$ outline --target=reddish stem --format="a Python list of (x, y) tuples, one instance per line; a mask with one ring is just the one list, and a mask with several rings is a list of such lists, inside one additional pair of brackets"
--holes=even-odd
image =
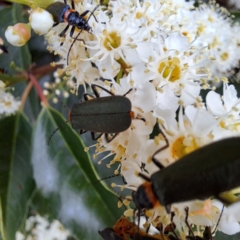
[(21, 99), (21, 103), (20, 110), (23, 110), (24, 106), (30, 91), (33, 85), (32, 81), (31, 83), (30, 81), (27, 86), (22, 95)]
[(43, 93), (43, 91), (37, 80), (34, 76), (33, 74), (29, 73), (29, 78), (30, 80), (33, 84), (39, 96), (39, 98), (40, 98), (43, 105), (43, 106), (47, 106), (48, 105), (48, 101), (47, 99)]

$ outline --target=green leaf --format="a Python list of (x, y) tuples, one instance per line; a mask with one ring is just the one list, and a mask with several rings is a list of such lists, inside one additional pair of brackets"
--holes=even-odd
[(27, 212), (27, 208), (28, 202), (33, 192), (35, 185), (32, 176), (32, 168), (30, 163), (31, 149), (31, 126), (22, 114), (18, 113), (17, 115), (4, 118), (0, 120), (0, 202), (0, 217), (3, 221), (0, 221), (1, 227), (1, 233), (4, 240), (15, 240), (15, 233), (19, 228)]
[[(106, 189), (102, 183), (96, 183), (98, 180), (89, 155), (84, 150), (84, 146), (78, 134), (67, 124), (60, 129), (53, 137), (48, 147), (47, 144), (47, 139), (54, 129), (66, 120), (57, 112), (51, 108), (45, 108), (40, 114), (34, 130), (32, 158), (34, 172), (34, 176), (37, 186), (45, 200), (45, 205), (48, 207), (50, 215), (58, 219), (80, 239), (100, 239), (97, 231), (106, 227), (113, 225), (123, 212), (123, 209), (117, 209), (117, 203), (118, 199), (115, 195)], [(42, 205), (43, 199), (39, 197), (40, 204), (37, 206)]]
[(240, 233), (239, 233), (232, 235), (227, 235), (219, 231), (215, 234), (217, 235), (213, 238), (216, 240), (239, 240), (240, 238)]

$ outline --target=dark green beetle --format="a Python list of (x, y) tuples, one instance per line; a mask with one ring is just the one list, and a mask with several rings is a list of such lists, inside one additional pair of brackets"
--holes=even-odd
[[(92, 136), (93, 141), (99, 139), (104, 133), (107, 142), (112, 141), (117, 135), (117, 134), (126, 130), (130, 127), (133, 116), (134, 118), (134, 114), (131, 110), (132, 107), (131, 102), (125, 95), (129, 93), (131, 89), (126, 93), (122, 96), (117, 96), (101, 86), (93, 84), (91, 87), (95, 96), (90, 95), (86, 93), (84, 95), (85, 102), (75, 103), (70, 111), (69, 109), (68, 120), (65, 122), (70, 122), (73, 129), (77, 129), (80, 130), (80, 134), (90, 131)], [(100, 97), (97, 88), (99, 88), (110, 94), (110, 96)], [(48, 140), (48, 145), (54, 133), (62, 126), (59, 126), (50, 136)], [(98, 135), (96, 136), (96, 132)]]
[(155, 155), (169, 146), (168, 141), (165, 136), (166, 146), (160, 149), (153, 155), (152, 160), (161, 170), (155, 173), (149, 178), (141, 173), (138, 174), (147, 181), (138, 188), (134, 197), (137, 209), (145, 208), (150, 209), (160, 204), (166, 207), (167, 212), (170, 212), (170, 208), (171, 204), (197, 199), (204, 199), (213, 196), (221, 200), (219, 194), (234, 188), (240, 186), (240, 179), (239, 175), (240, 171), (240, 137), (233, 137), (214, 142), (188, 154), (166, 168), (155, 159)]

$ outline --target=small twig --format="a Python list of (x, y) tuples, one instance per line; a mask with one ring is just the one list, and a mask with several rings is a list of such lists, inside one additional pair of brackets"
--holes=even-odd
[(48, 101), (44, 94), (43, 95), (43, 91), (37, 80), (33, 74), (32, 73), (28, 73), (30, 74), (28, 75), (30, 80), (33, 84), (38, 94), (40, 99), (44, 106), (47, 106), (48, 105)]
[(21, 102), (20, 111), (22, 111), (26, 102), (28, 96), (30, 91), (33, 86), (33, 82), (31, 81), (30, 81), (24, 91), (22, 95)]

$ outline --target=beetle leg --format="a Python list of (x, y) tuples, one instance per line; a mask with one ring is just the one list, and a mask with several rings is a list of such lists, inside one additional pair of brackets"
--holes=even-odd
[(54, 28), (56, 26), (60, 23), (57, 22), (56, 21), (53, 25)]
[(74, 39), (73, 36), (75, 30), (75, 26), (72, 26), (70, 33), (70, 37)]
[(94, 132), (91, 132), (92, 141), (93, 140), (97, 140), (104, 134), (102, 133), (101, 133), (97, 136), (96, 137)]
[(151, 182), (151, 179), (147, 176), (141, 173), (138, 173), (138, 177), (139, 176), (148, 182)]
[(105, 133), (105, 138), (107, 142), (108, 143), (112, 141), (118, 134), (118, 133), (113, 134), (115, 135), (111, 135), (107, 133)]
[(174, 222), (173, 221), (174, 215), (175, 217), (175, 212), (171, 212), (171, 222), (169, 226), (170, 226), (170, 229), (174, 236), (173, 235), (174, 238), (172, 239), (179, 240), (180, 240), (177, 235), (175, 231), (176, 226)]
[(122, 176), (122, 180), (124, 184), (127, 184), (127, 182), (125, 178), (123, 177), (125, 176)]
[(82, 18), (90, 12), (93, 13), (89, 10), (88, 10), (84, 11), (84, 12), (80, 14), (80, 18), (81, 16)]
[(169, 213), (170, 213), (171, 209), (171, 205), (169, 204), (165, 206), (166, 212)]
[[(75, 9), (75, 5), (74, 0), (71, 0), (71, 5), (72, 9)], [(65, 0), (65, 1), (66, 1), (67, 0)]]
[(133, 88), (132, 88), (126, 92), (123, 96), (125, 96), (133, 90)]
[(92, 15), (97, 23), (98, 22), (94, 14), (94, 13), (99, 6), (98, 4), (94, 9), (93, 11), (87, 10), (83, 12), (80, 16), (80, 17), (84, 17), (86, 15), (90, 12), (91, 13), (89, 17), (88, 16), (88, 20)]
[(152, 160), (156, 166), (160, 169), (162, 169), (166, 167), (156, 159), (153, 157), (152, 156)]
[(162, 238), (163, 239), (164, 239), (163, 228), (163, 224), (159, 222), (160, 223), (156, 223), (158, 224), (154, 227), (160, 232), (160, 234)]
[(87, 101), (88, 101), (95, 98), (94, 96), (87, 93), (84, 93), (83, 96), (84, 96), (84, 100)]
[(99, 85), (93, 84), (91, 85), (93, 93), (95, 94), (96, 98), (99, 98), (100, 96), (99, 91), (96, 89), (99, 88), (103, 90), (113, 96), (114, 96), (114, 94), (105, 88)]
[(166, 145), (157, 150), (153, 155), (152, 160), (156, 166), (160, 169), (162, 169), (166, 167), (155, 158), (155, 157), (157, 154), (165, 149), (167, 149), (169, 146), (169, 142), (166, 136), (159, 126), (160, 125), (158, 125), (160, 133), (161, 133), (166, 143)]
[(190, 225), (188, 222), (189, 210), (189, 208), (187, 207), (185, 207), (186, 216), (185, 217), (185, 222), (189, 230), (189, 234), (190, 234), (195, 238), (194, 234)]
[(88, 131), (81, 129), (79, 133), (82, 134), (86, 133)]
[(70, 26), (70, 24), (68, 24), (65, 28), (59, 35), (61, 37), (63, 37), (65, 33), (66, 33)]

